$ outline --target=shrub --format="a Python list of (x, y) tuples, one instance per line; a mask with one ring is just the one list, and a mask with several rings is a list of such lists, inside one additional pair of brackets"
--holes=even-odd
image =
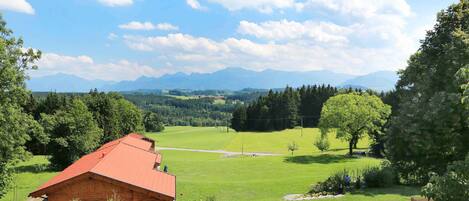
[(327, 194), (325, 195), (332, 194), (338, 194), (345, 190), (345, 176), (350, 174), (347, 170), (342, 170), (344, 171), (337, 172), (328, 178), (323, 182), (320, 182), (313, 186), (312, 187), (310, 191), (307, 193), (312, 194)]
[(322, 152), (327, 151), (329, 149), (330, 145), (328, 140), (326, 136), (322, 136), (314, 142), (314, 145)]
[(441, 201), (466, 201), (469, 197), (469, 153), (464, 161), (457, 161), (452, 163), (448, 165), (447, 172), (441, 176), (434, 174), (431, 177), (430, 181), (422, 190), (423, 195), (434, 200)]
[(295, 151), (299, 149), (299, 147), (294, 141), (286, 147), (289, 149), (287, 150), (291, 151), (292, 156), (294, 152)]
[(389, 163), (386, 162), (381, 165), (381, 167), (369, 167), (363, 170), (363, 179), (367, 187), (387, 187), (397, 183), (397, 175), (393, 168), (391, 167), (390, 167)]
[(146, 131), (149, 132), (160, 132), (164, 130), (164, 125), (162, 120), (156, 113), (150, 112), (146, 112), (143, 118), (144, 126)]

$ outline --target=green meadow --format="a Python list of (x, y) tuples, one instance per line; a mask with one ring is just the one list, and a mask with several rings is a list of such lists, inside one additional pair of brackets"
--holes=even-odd
[(34, 156), (29, 160), (18, 164), (15, 169), (16, 175), (15, 174), (13, 185), (10, 190), (0, 201), (26, 201), (28, 194), (34, 190), (49, 179), (58, 173), (48, 170), (48, 165), (49, 163), (46, 156)]
[[(159, 147), (166, 147), (213, 150), (224, 150), (236, 152), (240, 152), (243, 146), (245, 152), (259, 152), (284, 154), (280, 156), (225, 156), (224, 154), (166, 150), (160, 151), (163, 155), (163, 165), (169, 166), (169, 172), (177, 176), (177, 201), (204, 201), (209, 197), (215, 197), (217, 201), (279, 201), (287, 194), (306, 193), (311, 185), (327, 178), (330, 174), (344, 169), (357, 170), (370, 166), (380, 165), (381, 160), (372, 158), (345, 158), (347, 144), (330, 135), (331, 151), (323, 153), (319, 152), (311, 143), (321, 134), (317, 129), (303, 129), (303, 135), (300, 129), (294, 129), (278, 132), (261, 133), (249, 132), (237, 133), (231, 130), (227, 133), (226, 128), (198, 127), (167, 127), (163, 133), (147, 133), (147, 136), (156, 140)], [(17, 168), (16, 185), (16, 200), (25, 200), (28, 193), (57, 173), (46, 170), (47, 161), (44, 156), (36, 156), (29, 161), (19, 164)], [(409, 201), (411, 196), (420, 193), (418, 188), (403, 186), (395, 186), (391, 188), (373, 189), (367, 189), (362, 192), (357, 192), (332, 200), (341, 201)], [(292, 155), (287, 149), (287, 144), (293, 141), (299, 144), (299, 150)], [(8, 201), (13, 200), (15, 192), (11, 190), (1, 201)], [(366, 139), (359, 143), (360, 148), (365, 148), (368, 143)]]
[[(214, 128), (214, 127), (176, 127), (167, 127), (162, 133), (148, 133), (147, 136), (157, 141), (157, 146), (164, 147), (199, 149), (218, 150), (223, 150), (236, 152), (240, 152), (244, 149), (245, 152), (264, 152), (282, 154), (288, 154), (287, 145), (293, 141), (299, 145), (299, 150), (294, 154), (320, 154), (319, 150), (313, 146), (313, 142), (320, 137), (320, 131), (316, 128), (298, 128), (281, 131), (269, 132), (236, 132), (232, 130), (227, 131), (225, 127)], [(330, 151), (324, 154), (332, 153), (333, 154), (346, 153), (348, 143), (335, 138), (335, 134), (331, 133), (328, 137), (330, 142)], [(364, 139), (359, 142), (358, 147), (362, 149), (368, 147), (368, 140)]]

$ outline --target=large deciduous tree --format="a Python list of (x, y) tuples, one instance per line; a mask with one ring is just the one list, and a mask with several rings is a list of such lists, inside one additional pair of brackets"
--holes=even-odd
[(144, 120), (145, 131), (150, 132), (160, 132), (164, 130), (164, 125), (161, 119), (156, 113), (152, 112), (146, 112), (144, 116)]
[(121, 131), (124, 135), (127, 134), (134, 132), (140, 132), (144, 131), (143, 118), (143, 116), (141, 110), (136, 106), (130, 102), (122, 98), (116, 100), (117, 106), (117, 110), (119, 115), (120, 127)]
[(25, 148), (24, 144), (33, 137), (46, 141), (47, 137), (43, 135), (41, 127), (31, 116), (24, 112), (22, 107), (27, 104), (27, 101), (30, 95), (30, 91), (26, 89), (25, 82), (27, 78), (26, 71), (32, 69), (36, 68), (32, 63), (40, 58), (40, 52), (30, 49), (23, 49), (23, 40), (14, 38), (11, 31), (6, 26), (6, 22), (0, 17), (0, 198), (4, 195), (7, 187), (11, 180), (11, 166), (19, 160), (24, 159), (29, 155)]
[(82, 156), (92, 151), (100, 145), (100, 141), (103, 134), (101, 129), (98, 126), (91, 112), (89, 112), (87, 106), (79, 99), (72, 99), (68, 105), (62, 110), (57, 111), (54, 115), (41, 114), (41, 122), (46, 132), (50, 133), (52, 139), (49, 145), (48, 149), (51, 156), (50, 160), (53, 166), (58, 169), (63, 169), (77, 160)]
[(89, 111), (93, 113), (93, 115), (97, 122), (99, 127), (103, 130), (103, 134), (101, 142), (104, 143), (114, 140), (132, 132), (139, 132), (144, 130), (142, 112), (133, 104), (122, 97), (122, 95), (115, 93), (110, 93), (98, 92), (96, 89), (91, 91), (88, 95), (84, 96), (83, 99), (87, 106)]
[(400, 173), (403, 178), (410, 182), (423, 183), (427, 181), (429, 172), (444, 173), (448, 164), (453, 161), (463, 160), (469, 149), (469, 109), (467, 101), (469, 76), (469, 0), (463, 0), (459, 3), (453, 5), (438, 14), (437, 23), (432, 30), (428, 32), (418, 51), (410, 57), (407, 68), (400, 72), (400, 79), (397, 85), (397, 91), (400, 101), (396, 117), (392, 118), (388, 134), (389, 139), (387, 143), (387, 156)]
[(349, 142), (349, 154), (352, 155), (354, 146), (358, 141), (362, 137), (366, 134), (374, 133), (380, 130), (382, 126), (386, 123), (387, 119), (391, 112), (391, 107), (383, 103), (379, 97), (365, 93), (351, 93), (347, 94), (339, 94), (327, 100), (322, 109), (319, 127), (323, 134), (328, 133), (329, 129), (337, 129), (336, 133), (336, 137)]

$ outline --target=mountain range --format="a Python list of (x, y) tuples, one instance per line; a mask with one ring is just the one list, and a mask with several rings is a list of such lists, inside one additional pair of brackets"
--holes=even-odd
[(158, 77), (149, 77), (143, 76), (135, 80), (115, 82), (116, 81), (92, 80), (88, 80), (74, 75), (62, 74), (58, 74), (39, 77), (34, 77), (27, 82), (27, 87), (33, 91), (79, 92), (86, 92), (95, 87), (101, 91), (128, 91), (141, 90), (164, 89), (179, 89), (202, 90), (212, 89), (225, 90), (240, 90), (246, 88), (256, 88), (261, 89), (282, 88), (286, 86), (298, 87), (302, 85), (323, 84), (341, 87), (368, 88), (380, 91), (385, 91), (393, 89), (398, 79), (396, 72), (392, 71), (381, 71), (359, 76), (328, 71), (316, 71), (298, 72), (271, 70), (257, 71), (248, 70), (243, 68), (235, 68), (231, 67), (211, 73), (197, 73), (187, 74), (183, 73), (169, 74)]

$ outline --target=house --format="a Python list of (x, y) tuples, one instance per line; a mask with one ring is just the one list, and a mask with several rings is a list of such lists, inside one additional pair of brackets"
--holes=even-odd
[(31, 197), (38, 198), (47, 198), (48, 201), (69, 201), (73, 200), (88, 201), (105, 201), (112, 197), (117, 198), (122, 201), (171, 201), (175, 200), (176, 194), (176, 180), (175, 176), (159, 171), (159, 166), (161, 162), (161, 155), (153, 150), (156, 142), (139, 134), (130, 134), (122, 138), (107, 143), (102, 146), (96, 151), (84, 156), (30, 194)]

